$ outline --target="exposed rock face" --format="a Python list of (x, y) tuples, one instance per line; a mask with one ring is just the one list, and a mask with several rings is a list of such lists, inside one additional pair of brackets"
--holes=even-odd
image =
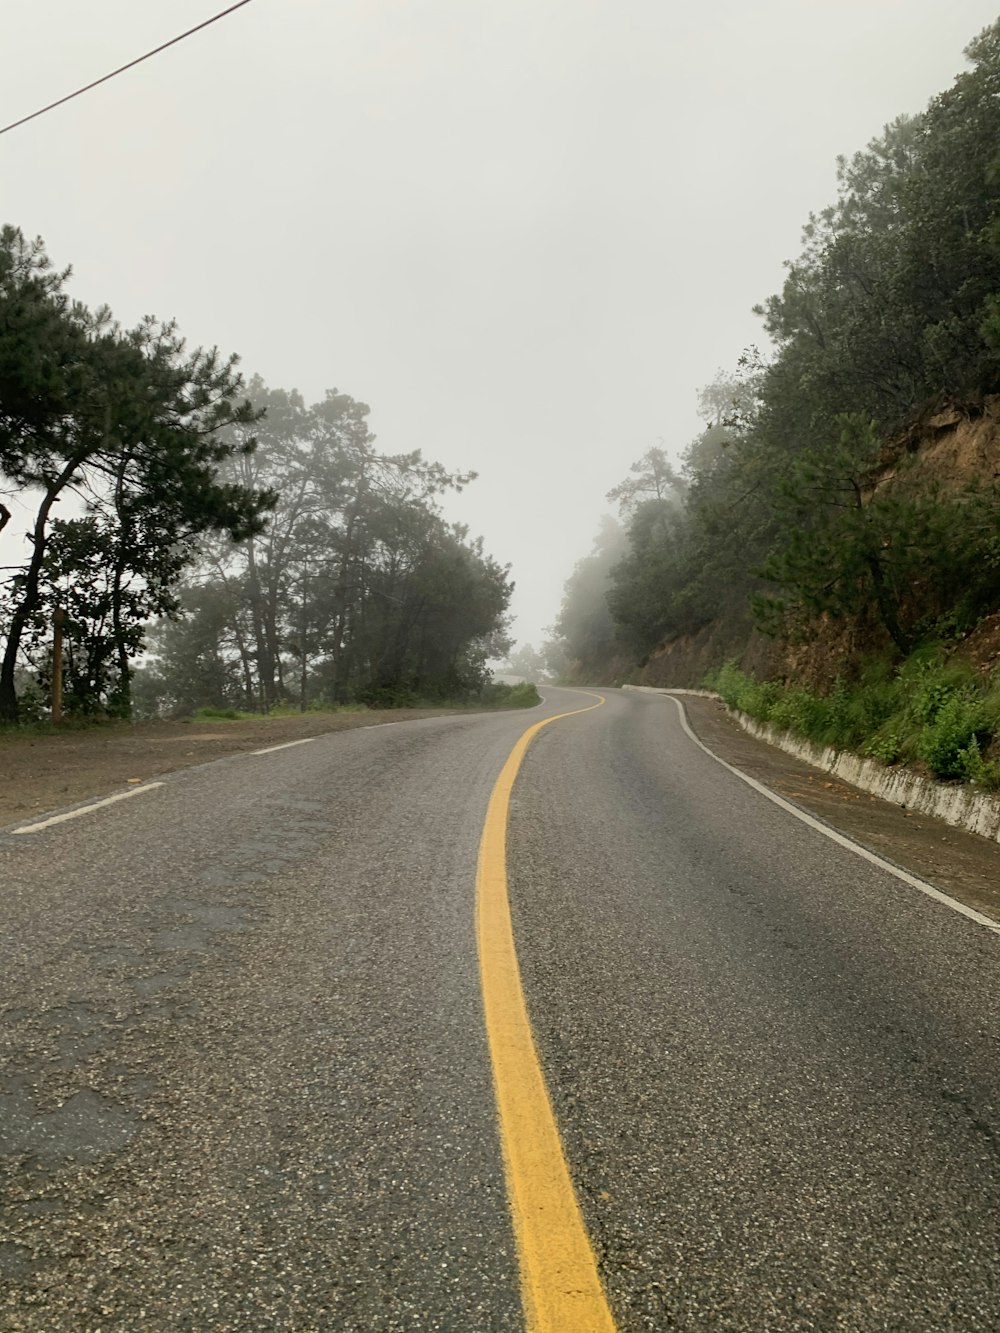
[(907, 432), (887, 445), (878, 484), (890, 485), (896, 482), (921, 487), (936, 485), (945, 490), (960, 489), (976, 479), (986, 484), (1000, 479), (1000, 396), (987, 397), (974, 415), (950, 406), (923, 418)]

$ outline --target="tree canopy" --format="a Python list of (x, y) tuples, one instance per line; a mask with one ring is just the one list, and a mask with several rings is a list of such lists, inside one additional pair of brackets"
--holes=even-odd
[(997, 582), (1000, 494), (992, 477), (969, 477), (961, 487), (939, 488), (906, 471), (915, 426), (946, 404), (967, 418), (982, 414), (1000, 391), (1000, 20), (968, 45), (968, 68), (919, 115), (898, 117), (863, 150), (837, 161), (837, 199), (806, 222), (800, 255), (788, 263), (782, 289), (757, 307), (771, 344), (763, 354), (750, 348), (735, 370), (701, 392), (705, 430), (685, 448), (679, 482), (665, 494), (650, 463), (670, 467), (662, 448), (648, 452), (610, 497), (625, 502), (626, 552), (610, 574), (606, 599), (618, 642), (640, 663), (655, 647), (749, 606), (762, 630), (809, 636), (824, 616), (855, 616), (875, 626), (900, 654), (945, 622), (961, 629), (1000, 605)]
[[(271, 502), (269, 494), (220, 478), (219, 467), (238, 448), (253, 449), (251, 435), (239, 445), (223, 436), (224, 428), (254, 421), (234, 359), (220, 356), (216, 349), (189, 352), (174, 325), (147, 318), (132, 330), (123, 330), (105, 309), (93, 311), (67, 297), (68, 271), (54, 272), (41, 241), (28, 242), (18, 228), (0, 230), (0, 474), (34, 509), (25, 562), (5, 585), (5, 640), (0, 676), (0, 720), (17, 720), (16, 673), (22, 649), (37, 657), (44, 617), (64, 589), (81, 618), (71, 620), (71, 639), (92, 637), (95, 623), (102, 623), (107, 650), (87, 649), (86, 696), (89, 702), (127, 713), (131, 662), (141, 643), (136, 621), (150, 612), (171, 609), (171, 586), (200, 535), (213, 530), (238, 538), (258, 529)], [(53, 506), (71, 494), (84, 504), (85, 521), (56, 518)], [(77, 568), (88, 571), (88, 589), (75, 579)]]
[[(0, 495), (29, 508), (32, 516), (23, 558), (0, 587), (0, 722), (19, 719), (18, 682), (27, 667), (43, 691), (52, 677), (52, 616), (58, 605), (66, 616), (66, 703), (73, 711), (130, 715), (136, 660), (148, 654), (140, 673), (143, 708), (159, 712), (221, 702), (268, 709), (279, 703), (457, 695), (482, 685), (487, 657), (503, 655), (510, 577), (461, 526), (444, 521), (438, 498), (471, 482), (473, 474), (452, 474), (415, 452), (387, 455), (376, 450), (365, 405), (334, 389), (310, 407), (296, 391), (270, 389), (256, 376), (246, 386), (233, 356), (187, 347), (174, 325), (150, 318), (123, 330), (106, 309), (89, 310), (66, 293), (70, 272), (54, 270), (42, 245), (9, 226), (0, 231)], [(11, 503), (0, 506), (0, 524), (10, 526)]]

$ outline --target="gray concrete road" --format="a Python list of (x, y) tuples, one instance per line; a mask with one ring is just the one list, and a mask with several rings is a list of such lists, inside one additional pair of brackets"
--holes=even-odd
[[(522, 1322), (479, 993), (473, 914), (476, 851), (491, 787), (518, 733), (541, 716), (579, 705), (579, 697), (552, 690), (542, 711), (453, 717), (329, 735), (309, 744), (184, 770), (153, 791), (31, 834), (0, 833), (0, 884), (4, 915), (0, 1108), (0, 1328), (7, 1330), (278, 1330), (517, 1330)], [(513, 796), (509, 864), (516, 933), (532, 1021), (574, 1177), (619, 1329), (989, 1330), (998, 1326), (1000, 940), (803, 826), (717, 766), (683, 735), (669, 700), (610, 693), (605, 707), (546, 727), (530, 750)]]

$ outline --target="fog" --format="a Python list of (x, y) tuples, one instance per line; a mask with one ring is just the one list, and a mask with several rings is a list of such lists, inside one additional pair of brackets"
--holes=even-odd
[[(217, 344), (276, 387), (298, 388), (312, 401), (333, 385), (371, 405), (371, 422), (386, 452), (418, 449), (454, 470), (475, 468), (480, 479), (449, 506), (515, 574), (515, 637), (538, 642), (557, 612), (564, 578), (589, 547), (609, 491), (654, 442), (676, 456), (698, 429), (696, 391), (763, 336), (750, 307), (778, 287), (806, 216), (834, 199), (836, 154), (860, 148), (897, 114), (917, 111), (962, 68), (962, 48), (997, 12), (978, 0), (766, 0), (681, 6), (664, 0), (509, 0), (505, 3), (255, 0), (224, 20), (85, 96), (1, 137), (2, 219), (44, 237), (55, 263), (74, 267), (73, 293), (88, 304), (108, 303), (125, 323), (149, 312), (176, 318), (192, 344)], [(7, 124), (212, 15), (222, 0), (103, 1), (39, 0), (6, 12), (1, 122)], [(0, 556), (16, 551), (27, 511), (16, 508)]]

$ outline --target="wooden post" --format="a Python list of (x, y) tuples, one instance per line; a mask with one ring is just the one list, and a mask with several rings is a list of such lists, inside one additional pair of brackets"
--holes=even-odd
[(63, 640), (64, 612), (61, 607), (56, 607), (53, 617), (53, 650), (51, 720), (55, 725), (62, 721), (63, 667)]

